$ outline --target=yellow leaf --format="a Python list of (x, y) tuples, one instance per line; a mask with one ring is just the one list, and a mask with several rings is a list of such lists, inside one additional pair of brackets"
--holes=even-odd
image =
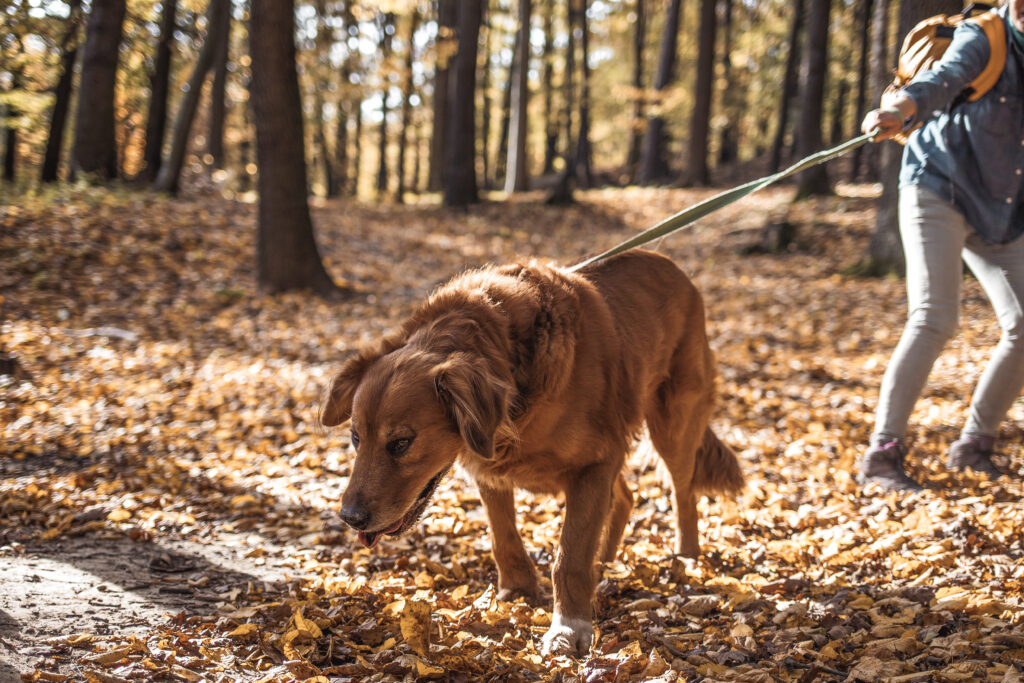
[(259, 628), (258, 625), (251, 623), (247, 623), (239, 626), (228, 634), (230, 637), (234, 638), (243, 639), (251, 636), (257, 633)]
[(126, 521), (132, 517), (131, 513), (123, 508), (119, 508), (110, 512), (107, 517), (109, 521), (116, 522), (121, 522)]
[(451, 596), (453, 600), (458, 601), (464, 598), (468, 593), (470, 587), (466, 584), (461, 584), (453, 590)]
[(429, 677), (442, 676), (446, 673), (443, 668), (432, 665), (418, 658), (416, 665), (417, 673), (418, 676), (427, 676)]
[(400, 627), (403, 638), (418, 655), (426, 657), (429, 652), (431, 620), (431, 612), (429, 603), (413, 600), (406, 602), (400, 618)]

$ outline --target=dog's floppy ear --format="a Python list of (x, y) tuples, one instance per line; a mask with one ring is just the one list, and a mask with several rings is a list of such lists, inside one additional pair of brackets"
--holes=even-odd
[(508, 385), (495, 375), (482, 358), (468, 353), (455, 353), (434, 368), (434, 382), (440, 399), (467, 445), (475, 452), (485, 458), (493, 458), (495, 434), (499, 427), (507, 418)]
[(323, 425), (331, 427), (342, 423), (348, 419), (351, 415), (354, 394), (366, 370), (373, 361), (367, 361), (361, 355), (348, 360), (334, 377), (325, 397), (319, 413), (319, 420)]

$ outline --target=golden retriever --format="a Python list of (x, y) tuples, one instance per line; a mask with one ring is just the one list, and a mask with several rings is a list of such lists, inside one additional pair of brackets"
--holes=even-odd
[(567, 269), (533, 262), (470, 271), (442, 286), (395, 332), (347, 361), (333, 380), (320, 414), (322, 424), (333, 427), (351, 418), (351, 442), (357, 452), (340, 514), (369, 548), (385, 534), (400, 535), (419, 519), (443, 475), (458, 461), (475, 480), (488, 518), (501, 598), (540, 598), (539, 580), (516, 528), (513, 491), (517, 488), (537, 493), (565, 494), (564, 523), (552, 571), (553, 621), (542, 641), (543, 653), (586, 654), (593, 638), (591, 603), (598, 575), (597, 560), (613, 560), (635, 501), (623, 473), (625, 459), (643, 424), (672, 478), (677, 519), (676, 552), (692, 557), (699, 555), (697, 497), (700, 492), (737, 492), (744, 482), (735, 454), (711, 432), (714, 374), (701, 297), (688, 277), (665, 256), (636, 249), (573, 272)]

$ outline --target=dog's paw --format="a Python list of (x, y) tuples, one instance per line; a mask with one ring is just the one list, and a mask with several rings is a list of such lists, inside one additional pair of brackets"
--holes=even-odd
[(556, 612), (551, 626), (542, 638), (541, 651), (543, 655), (558, 655), (585, 656), (589, 651), (594, 633), (592, 624), (589, 620), (581, 619), (564, 618)]
[(532, 586), (522, 587), (505, 587), (500, 589), (497, 594), (498, 600), (512, 602), (519, 598), (523, 598), (528, 604), (535, 607), (544, 604), (548, 602), (544, 593), (538, 583)]

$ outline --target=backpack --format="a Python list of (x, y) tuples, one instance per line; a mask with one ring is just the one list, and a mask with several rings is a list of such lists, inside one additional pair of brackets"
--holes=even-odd
[[(974, 2), (957, 15), (936, 15), (917, 24), (906, 37), (899, 53), (897, 67), (891, 84), (885, 89), (886, 93), (898, 91), (920, 73), (929, 69), (942, 57), (952, 40), (955, 28), (965, 22), (976, 23), (982, 28), (989, 42), (990, 48), (989, 62), (978, 77), (974, 79), (952, 103), (950, 108), (964, 101), (976, 101), (991, 89), (998, 80), (1005, 66), (1007, 51), (1005, 28), (1002, 18), (994, 12), (992, 6)], [(923, 122), (917, 124), (912, 130), (897, 134), (894, 139), (905, 145), (909, 134), (921, 126)]]

